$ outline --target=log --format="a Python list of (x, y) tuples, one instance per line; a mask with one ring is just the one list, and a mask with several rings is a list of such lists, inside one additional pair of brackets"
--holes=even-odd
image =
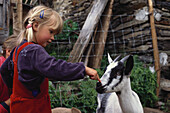
[(166, 1), (159, 1), (155, 2), (158, 3), (156, 5), (161, 8), (165, 8), (170, 10), (170, 4), (168, 0)]
[[(118, 37), (116, 38), (124, 36), (126, 40), (127, 39), (128, 39), (132, 37), (131, 35), (135, 35), (133, 37), (144, 34), (148, 33), (151, 31), (148, 32), (149, 26), (150, 28), (149, 24), (145, 23), (147, 24), (140, 25), (142, 27), (138, 28), (140, 27), (136, 27), (139, 25), (137, 23), (135, 26), (129, 26), (128, 28), (124, 29), (120, 30), (116, 31), (114, 31), (115, 37)], [(122, 30), (123, 30), (123, 33), (123, 34), (119, 32), (122, 32)]]
[(117, 28), (116, 27), (114, 31), (116, 31), (128, 28), (128, 27), (139, 26), (139, 24), (147, 23), (144, 21), (139, 21), (134, 19), (132, 24), (132, 21), (131, 21), (123, 24), (123, 27), (121, 23)]
[(71, 51), (68, 61), (71, 62), (79, 62), (83, 53), (85, 50), (91, 38), (91, 36), (99, 20), (102, 13), (103, 12), (108, 1), (109, 0), (95, 0), (94, 4), (85, 22), (81, 31), (80, 32), (78, 39), (75, 44), (72, 51)]
[(170, 41), (170, 37), (158, 37), (158, 40), (163, 41)]
[(162, 52), (167, 53), (168, 56), (170, 56), (170, 51), (160, 51), (160, 54)]
[(22, 6), (22, 0), (13, 0), (10, 2), (14, 4), (14, 6), (12, 6), (12, 11), (13, 9), (12, 13), (13, 11), (13, 34), (19, 34), (19, 33), (22, 29), (22, 12), (23, 14), (22, 9), (23, 11)]
[(147, 31), (140, 31), (136, 32), (126, 35), (124, 35), (124, 39), (128, 39), (137, 37), (138, 36), (149, 35), (150, 31), (146, 30)]
[[(114, 1), (115, 0), (110, 0), (107, 5), (109, 6), (107, 7), (106, 8), (103, 15), (104, 15), (101, 19), (101, 24), (99, 24), (99, 30), (97, 30), (102, 32), (97, 32), (94, 45), (94, 57), (90, 57), (89, 64), (90, 62), (89, 66), (95, 68), (100, 68), (102, 58), (104, 51), (106, 41), (109, 27), (111, 15), (112, 15), (112, 9)], [(106, 15), (108, 16), (105, 16)]]
[(152, 0), (148, 0), (149, 6), (150, 20), (151, 31), (152, 37), (153, 48), (154, 50), (153, 49), (154, 55), (155, 69), (157, 73), (157, 82), (158, 86), (156, 91), (156, 95), (159, 96), (160, 86), (160, 69), (159, 54), (158, 48), (157, 44), (158, 46), (157, 42), (157, 38), (156, 33), (154, 20), (153, 9), (153, 5)]
[(80, 113), (82, 112), (78, 109), (73, 107), (71, 108), (59, 107), (54, 108), (52, 109), (52, 113)]
[(95, 36), (96, 38), (97, 28), (98, 28), (97, 26), (94, 33), (94, 37), (93, 35), (92, 40), (88, 47), (87, 53), (85, 59), (84, 61), (83, 59), (84, 64), (87, 66), (89, 61), (91, 52), (93, 47)]
[(155, 25), (157, 29), (157, 27), (164, 29), (170, 29), (170, 26), (162, 25)]
[(144, 113), (163, 113), (165, 112), (158, 110), (160, 109), (156, 109), (145, 107), (144, 108)]
[(167, 30), (159, 30), (159, 32), (157, 32), (161, 35), (159, 36), (166, 37), (170, 36), (170, 31), (169, 33), (170, 29), (169, 31)]
[(10, 8), (9, 10), (10, 6), (10, 0), (0, 0), (0, 10), (1, 8), (0, 15), (1, 13), (0, 20), (0, 45), (2, 45), (7, 37), (9, 36), (9, 27), (10, 13)]
[(163, 21), (154, 22), (157, 24), (165, 25), (170, 26), (170, 22), (167, 20), (161, 20)]

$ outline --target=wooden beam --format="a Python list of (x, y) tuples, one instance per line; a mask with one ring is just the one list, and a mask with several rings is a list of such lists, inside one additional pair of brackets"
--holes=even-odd
[(17, 11), (18, 15), (18, 19), (19, 25), (18, 25), (20, 30), (22, 30), (22, 26), (23, 18), (22, 20), (23, 11), (22, 0), (18, 0)]
[(110, 2), (108, 2), (107, 7), (106, 7), (102, 17), (101, 19), (101, 23), (99, 23), (99, 28), (95, 39), (94, 44), (94, 57), (90, 57), (89, 64), (90, 67), (96, 68), (100, 68), (101, 62), (103, 55), (106, 41), (109, 27), (110, 21), (112, 15), (112, 11), (114, 0), (110, 0)]
[(159, 96), (160, 86), (160, 69), (159, 54), (158, 48), (157, 44), (158, 46), (157, 42), (157, 38), (156, 33), (154, 20), (153, 11), (153, 5), (152, 0), (148, 0), (149, 6), (150, 20), (151, 31), (152, 37), (153, 49), (154, 55), (155, 69), (157, 73), (157, 82), (158, 86), (156, 90), (156, 95)]
[(70, 54), (68, 61), (71, 62), (79, 62), (83, 53), (85, 50), (91, 38), (91, 34), (92, 35), (95, 28), (99, 20), (102, 13), (103, 12), (108, 1), (109, 0), (95, 0), (94, 3), (94, 4), (87, 18), (79, 35), (78, 39), (75, 44), (71, 53)]
[(2, 45), (5, 40), (9, 35), (9, 10), (10, 4), (9, 0), (0, 0), (0, 7), (1, 9), (0, 14), (1, 12), (0, 21), (0, 45)]
[(94, 40), (96, 36), (98, 25), (95, 29), (94, 34), (92, 38), (92, 40), (87, 49), (88, 49), (87, 52), (86, 56), (84, 60), (80, 60), (83, 62), (84, 62), (85, 65), (88, 66), (90, 58), (90, 55), (94, 44)]
[(23, 13), (22, 0), (11, 0), (11, 3), (14, 5), (11, 6), (13, 15), (12, 14), (13, 18), (13, 34), (19, 34), (19, 33), (22, 29), (22, 21), (23, 23), (22, 19), (23, 15), (22, 17)]

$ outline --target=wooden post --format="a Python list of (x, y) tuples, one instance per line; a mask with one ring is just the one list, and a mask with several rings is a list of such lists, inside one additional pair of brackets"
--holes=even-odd
[(10, 0), (5, 0), (8, 1), (7, 6), (7, 30), (9, 36), (10, 23)]
[(22, 22), (23, 24), (22, 15), (23, 13), (22, 0), (11, 0), (11, 2), (13, 5), (12, 6), (13, 20), (13, 34), (19, 34), (19, 33), (22, 29)]
[(23, 21), (22, 17), (23, 11), (22, 0), (18, 0), (17, 11), (18, 9), (17, 13), (18, 11), (18, 19), (19, 25), (18, 25), (20, 30), (22, 30), (22, 22), (23, 24), (22, 20)]
[(0, 13), (0, 45), (2, 45), (7, 37), (9, 36), (9, 22), (10, 18), (9, 20), (10, 14), (10, 9), (9, 11), (10, 4), (10, 0), (0, 0), (0, 10), (1, 8)]
[(159, 96), (160, 86), (160, 66), (159, 57), (159, 53), (157, 43), (157, 39), (155, 27), (154, 21), (153, 10), (153, 5), (152, 0), (148, 0), (149, 5), (150, 19), (151, 32), (152, 36), (153, 49), (154, 55), (155, 69), (157, 73), (157, 82), (158, 86), (156, 91), (156, 95)]
[(97, 25), (96, 28), (94, 32), (94, 34), (92, 38), (91, 45), (90, 43), (88, 47), (87, 50), (88, 48), (87, 53), (85, 59), (83, 59), (80, 61), (84, 62), (85, 65), (88, 66), (89, 61), (92, 48), (93, 48), (93, 44), (95, 39), (98, 27)]
[(71, 62), (79, 62), (83, 53), (85, 50), (91, 38), (91, 36), (99, 20), (102, 13), (103, 12), (108, 1), (109, 0), (95, 0), (94, 3), (94, 4), (86, 20), (80, 33), (77, 41), (76, 42), (76, 43), (73, 48), (72, 52), (70, 54), (68, 61)]
[(100, 68), (102, 58), (104, 51), (106, 41), (109, 27), (110, 21), (110, 19), (112, 15), (112, 9), (114, 1), (115, 0), (110, 0), (107, 5), (104, 12), (102, 17), (101, 18), (101, 25), (99, 22), (99, 27), (98, 31), (99, 31), (101, 32), (97, 32), (94, 43), (94, 57), (90, 57), (89, 64), (90, 67), (96, 68)]

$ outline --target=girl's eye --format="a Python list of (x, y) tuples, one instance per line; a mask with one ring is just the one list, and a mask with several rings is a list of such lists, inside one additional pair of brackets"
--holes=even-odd
[(53, 32), (54, 31), (50, 30), (50, 33), (53, 34)]

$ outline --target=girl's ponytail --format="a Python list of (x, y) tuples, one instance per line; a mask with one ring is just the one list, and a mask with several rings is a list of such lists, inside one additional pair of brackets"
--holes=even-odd
[(24, 26), (26, 28), (25, 32), (26, 30), (25, 34), (25, 38), (26, 37), (28, 42), (31, 42), (33, 39), (33, 32), (32, 25), (34, 21), (34, 19), (30, 20), (30, 18), (27, 19), (28, 22), (25, 23), (27, 24), (26, 27)]

